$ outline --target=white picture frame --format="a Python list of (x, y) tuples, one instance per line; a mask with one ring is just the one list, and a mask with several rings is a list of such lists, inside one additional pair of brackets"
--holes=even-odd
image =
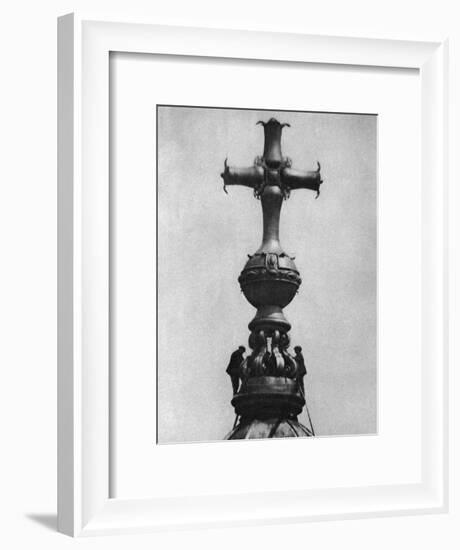
[[(105, 21), (71, 14), (58, 20), (58, 255), (58, 530), (71, 536), (141, 532), (188, 527), (228, 526), (443, 512), (447, 511), (447, 327), (448, 315), (446, 229), (447, 225), (447, 42), (422, 42), (191, 28)], [(277, 62), (320, 63), (417, 69), (420, 73), (421, 97), (422, 156), (421, 176), (422, 240), (422, 413), (424, 424), (421, 453), (422, 475), (419, 483), (376, 487), (331, 488), (311, 491), (271, 491), (269, 485), (265, 493), (174, 498), (126, 499), (110, 498), (110, 389), (109, 182), (109, 53), (124, 52), (266, 60)]]

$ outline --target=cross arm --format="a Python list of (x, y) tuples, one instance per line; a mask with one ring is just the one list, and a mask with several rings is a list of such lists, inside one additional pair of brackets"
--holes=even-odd
[(319, 196), (320, 190), (320, 186), (322, 183), (320, 171), (320, 165), (318, 161), (318, 167), (316, 171), (308, 171), (298, 170), (287, 167), (282, 171), (282, 179), (283, 185), (287, 187), (289, 190), (302, 189), (309, 189), (317, 192), (317, 196)]
[(225, 159), (224, 166), (224, 172), (220, 175), (224, 181), (224, 190), (227, 194), (226, 186), (231, 185), (239, 185), (251, 188), (255, 190), (264, 183), (264, 172), (262, 167), (256, 165), (249, 167), (230, 167), (227, 163), (227, 159)]

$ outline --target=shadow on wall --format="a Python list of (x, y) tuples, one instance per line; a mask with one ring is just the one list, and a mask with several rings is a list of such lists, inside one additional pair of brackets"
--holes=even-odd
[(57, 531), (57, 514), (26, 514), (26, 517), (30, 520), (41, 525), (46, 528), (53, 531)]

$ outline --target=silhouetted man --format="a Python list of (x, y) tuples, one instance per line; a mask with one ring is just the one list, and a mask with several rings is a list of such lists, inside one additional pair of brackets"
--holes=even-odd
[(301, 346), (294, 346), (295, 355), (295, 359), (297, 363), (298, 367), (297, 378), (299, 387), (303, 396), (305, 396), (304, 381), (304, 377), (307, 373), (307, 372)]
[(230, 362), (226, 370), (231, 379), (233, 389), (233, 393), (236, 394), (238, 390), (239, 385), (240, 373), (240, 367), (244, 360), (243, 355), (245, 351), (245, 346), (239, 346), (239, 348), (231, 354)]

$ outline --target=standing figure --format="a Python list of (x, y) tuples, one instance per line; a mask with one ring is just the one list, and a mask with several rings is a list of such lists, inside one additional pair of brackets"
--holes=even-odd
[(307, 372), (301, 346), (294, 346), (295, 355), (295, 359), (298, 365), (297, 378), (299, 387), (301, 391), (303, 397), (305, 397), (304, 376), (307, 375)]
[(243, 355), (246, 351), (244, 346), (239, 346), (239, 348), (231, 354), (230, 361), (226, 370), (231, 379), (233, 389), (233, 393), (236, 394), (238, 390), (240, 377), (240, 367), (244, 360), (244, 356)]

